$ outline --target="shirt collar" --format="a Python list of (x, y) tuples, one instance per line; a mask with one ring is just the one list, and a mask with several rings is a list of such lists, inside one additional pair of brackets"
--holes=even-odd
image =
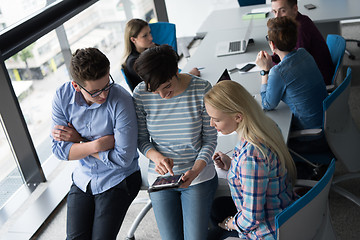
[(81, 92), (78, 92), (74, 90), (73, 95), (71, 99), (70, 104), (76, 104), (81, 107), (87, 107), (85, 108), (95, 109), (101, 106), (101, 104), (95, 103), (94, 103), (90, 106), (87, 104)]

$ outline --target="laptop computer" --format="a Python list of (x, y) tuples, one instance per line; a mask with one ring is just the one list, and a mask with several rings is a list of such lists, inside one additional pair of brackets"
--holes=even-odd
[(219, 42), (216, 47), (216, 56), (221, 57), (219, 56), (224, 56), (243, 53), (246, 51), (247, 46), (249, 42), (250, 35), (253, 27), (253, 18), (251, 18), (245, 34), (243, 39), (232, 41), (227, 41)]
[(229, 73), (227, 69), (225, 69), (221, 76), (219, 78), (217, 82), (217, 83), (224, 80), (231, 80)]

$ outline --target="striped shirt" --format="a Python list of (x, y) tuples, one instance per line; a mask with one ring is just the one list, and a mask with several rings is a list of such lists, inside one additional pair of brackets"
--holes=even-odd
[(266, 155), (265, 157), (260, 150), (252, 144), (242, 139), (235, 148), (231, 165), (227, 176), (230, 187), (232, 197), (238, 211), (234, 218), (234, 225), (239, 233), (239, 237), (250, 239), (275, 239), (275, 216), (292, 203), (294, 196), (291, 185), (287, 179), (287, 170), (284, 174), (280, 173), (280, 162), (277, 157), (277, 155), (264, 145), (261, 145), (261, 149)]
[[(169, 99), (162, 99), (159, 94), (145, 91), (145, 82), (140, 83), (134, 91), (133, 95), (138, 119), (138, 149), (145, 155), (151, 149), (155, 149), (166, 157), (173, 159), (174, 163), (173, 170), (175, 174), (184, 173), (192, 168), (196, 160), (201, 160), (205, 161), (207, 165), (192, 183), (192, 185), (197, 184), (212, 179), (215, 175), (215, 170), (212, 158), (217, 142), (217, 133), (215, 128), (210, 126), (210, 118), (206, 111), (203, 98), (206, 93), (210, 90), (211, 84), (207, 81), (193, 76), (187, 88), (183, 93)], [(149, 161), (148, 181), (151, 185), (155, 179), (159, 175), (155, 170), (155, 162)]]

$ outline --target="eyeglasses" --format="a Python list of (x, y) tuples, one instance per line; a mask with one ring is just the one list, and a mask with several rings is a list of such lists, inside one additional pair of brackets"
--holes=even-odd
[(265, 37), (266, 41), (270, 42), (269, 41), (269, 36), (267, 34)]
[(100, 95), (103, 91), (107, 91), (114, 85), (114, 81), (111, 75), (109, 75), (110, 79), (110, 80), (107, 86), (102, 89), (95, 92), (91, 93), (78, 83), (77, 84), (92, 97), (94, 98)]

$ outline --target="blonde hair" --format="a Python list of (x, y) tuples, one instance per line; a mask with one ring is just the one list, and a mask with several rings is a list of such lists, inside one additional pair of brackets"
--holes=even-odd
[(281, 163), (280, 172), (284, 174), (284, 166), (288, 171), (292, 184), (295, 184), (296, 178), (296, 168), (293, 160), (289, 152), (279, 128), (274, 121), (267, 116), (251, 94), (242, 86), (238, 83), (230, 80), (225, 80), (218, 83), (205, 95), (204, 100), (207, 103), (226, 114), (233, 115), (240, 113), (242, 116), (242, 120), (238, 125), (237, 130), (236, 130), (240, 137), (254, 145), (261, 151), (264, 156), (266, 155), (261, 149), (260, 142), (276, 153)]
[(124, 38), (124, 45), (125, 47), (123, 57), (123, 64), (121, 65), (125, 66), (126, 64), (126, 60), (133, 50), (136, 50), (136, 48), (134, 44), (131, 40), (130, 38), (133, 37), (135, 37), (135, 39), (144, 27), (148, 26), (148, 23), (145, 21), (144, 20), (135, 18), (136, 19), (131, 19), (131, 20), (127, 22), (125, 29)]

